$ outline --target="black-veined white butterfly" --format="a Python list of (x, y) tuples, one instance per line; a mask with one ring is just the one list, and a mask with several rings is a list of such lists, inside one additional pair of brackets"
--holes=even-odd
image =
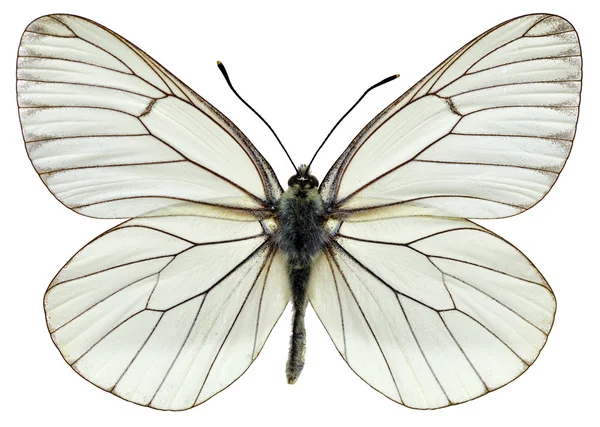
[(581, 57), (577, 33), (565, 19), (549, 15), (527, 15), (501, 24), (466, 44), (371, 121), (350, 144), (319, 185), (307, 167), (300, 167), (284, 191), (267, 161), (233, 123), (135, 45), (92, 21), (67, 14), (39, 17), (28, 26), (21, 41), (17, 70), (18, 105), (27, 152), (42, 180), (59, 201), (76, 212), (97, 218), (132, 218), (96, 238), (75, 255), (54, 278), (45, 296), (47, 323), (54, 343), (71, 367), (90, 382), (129, 401), (159, 409), (184, 410), (204, 402), (236, 380), (257, 357), (269, 333), (290, 299), (294, 308), (294, 325), (287, 371), (289, 382), (295, 382), (304, 362), (304, 311), (309, 300), (347, 364), (367, 383), (397, 403), (428, 410), (468, 401), (498, 388), (518, 377), (534, 362), (545, 343), (554, 318), (555, 298), (544, 278), (523, 254), (498, 236), (465, 218), (499, 218), (515, 215), (537, 204), (552, 187), (568, 156), (575, 133), (581, 89)]

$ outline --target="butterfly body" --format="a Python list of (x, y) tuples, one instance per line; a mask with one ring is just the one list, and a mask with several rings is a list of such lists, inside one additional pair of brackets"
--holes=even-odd
[(288, 190), (284, 193), (278, 203), (277, 212), (279, 226), (274, 239), (278, 247), (285, 255), (294, 312), (290, 349), (287, 366), (287, 377), (289, 383), (295, 383), (304, 365), (304, 359), (306, 335), (304, 325), (304, 315), (308, 300), (308, 287), (312, 265), (315, 257), (326, 246), (328, 235), (323, 226), (325, 219), (325, 213), (322, 199), (318, 191), (317, 179), (308, 173), (308, 168), (302, 166), (298, 174), (290, 178)]

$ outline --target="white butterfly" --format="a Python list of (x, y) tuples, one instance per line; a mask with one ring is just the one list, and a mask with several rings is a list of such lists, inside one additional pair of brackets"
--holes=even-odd
[(432, 409), (468, 401), (498, 388), (518, 377), (535, 361), (552, 326), (556, 304), (553, 293), (541, 274), (520, 251), (496, 235), (465, 218), (499, 218), (519, 214), (539, 202), (554, 184), (570, 152), (577, 122), (581, 83), (581, 57), (577, 33), (565, 19), (549, 15), (527, 15), (498, 25), (461, 48), (371, 121), (350, 144), (319, 186), (306, 168), (301, 168), (284, 193), (270, 165), (233, 123), (135, 45), (92, 21), (67, 14), (39, 17), (27, 27), (19, 48), (17, 93), (23, 134), (31, 161), (48, 189), (65, 205), (80, 214), (100, 218), (132, 218), (96, 238), (75, 255), (54, 278), (44, 298), (48, 328), (59, 351), (76, 372), (99, 387), (132, 402), (159, 409), (184, 410), (204, 402), (236, 380), (251, 365), (290, 299), (296, 311), (287, 379), (295, 382), (304, 361), (303, 314), (309, 300), (343, 358), (363, 380), (389, 398), (411, 408)]

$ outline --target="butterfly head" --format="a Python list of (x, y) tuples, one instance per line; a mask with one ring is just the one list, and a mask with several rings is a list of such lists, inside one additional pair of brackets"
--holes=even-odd
[(318, 187), (319, 183), (316, 177), (310, 174), (309, 168), (305, 165), (301, 165), (299, 169), (298, 168), (298, 173), (289, 178), (288, 183), (288, 187), (297, 186), (301, 189), (307, 190)]

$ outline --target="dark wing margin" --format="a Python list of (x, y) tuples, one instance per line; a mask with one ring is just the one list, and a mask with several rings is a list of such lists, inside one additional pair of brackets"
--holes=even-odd
[(17, 96), (23, 134), (30, 159), (46, 186), (66, 206), (84, 215), (107, 218), (131, 217), (184, 202), (192, 202), (213, 206), (246, 210), (268, 210), (281, 195), (282, 190), (271, 167), (241, 131), (221, 113), (144, 52), (120, 36), (95, 22), (73, 15), (48, 15), (33, 21), (22, 35), (17, 65)]

